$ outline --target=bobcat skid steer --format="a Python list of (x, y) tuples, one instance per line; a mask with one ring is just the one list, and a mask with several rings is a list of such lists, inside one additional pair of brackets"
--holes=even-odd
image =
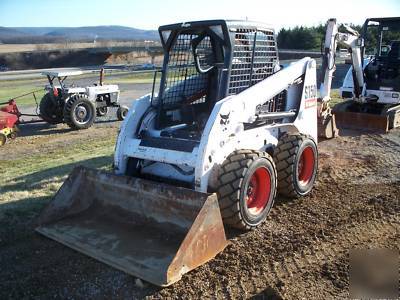
[(280, 68), (274, 31), (268, 26), (251, 22), (214, 20), (175, 24), (160, 27), (159, 32), (165, 52), (160, 89), (135, 101), (122, 125), (116, 144), (113, 173), (79, 167), (75, 169), (40, 216), (38, 231), (46, 236), (128, 273), (160, 286), (167, 286), (179, 280), (183, 274), (210, 260), (227, 246), (224, 225), (246, 230), (259, 226), (266, 218), (272, 206), (277, 192), (288, 197), (304, 196), (310, 192), (315, 182), (317, 169), (317, 109), (316, 62), (309, 58), (304, 58), (283, 69)]

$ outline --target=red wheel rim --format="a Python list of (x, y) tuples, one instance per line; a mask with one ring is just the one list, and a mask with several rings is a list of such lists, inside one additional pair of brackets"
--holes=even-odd
[(312, 180), (314, 172), (315, 160), (314, 152), (312, 147), (310, 146), (306, 146), (308, 147), (304, 148), (298, 163), (298, 180), (301, 185), (306, 185)]
[(271, 176), (268, 170), (264, 167), (260, 167), (253, 173), (251, 177), (247, 188), (246, 195), (246, 203), (248, 211), (253, 215), (257, 215), (261, 213), (267, 205), (270, 197), (271, 187)]

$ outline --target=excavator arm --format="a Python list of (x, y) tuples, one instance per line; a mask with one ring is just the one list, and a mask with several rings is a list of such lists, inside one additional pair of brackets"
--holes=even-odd
[(361, 53), (361, 49), (363, 45), (363, 41), (358, 32), (346, 25), (343, 25), (346, 32), (339, 32), (339, 27), (335, 19), (329, 19), (328, 22), (326, 31), (322, 61), (322, 69), (323, 79), (320, 88), (320, 95), (322, 102), (329, 102), (333, 75), (336, 69), (335, 60), (335, 55), (338, 44), (347, 48), (351, 54), (351, 58), (354, 75), (354, 94), (357, 98), (361, 96), (363, 89), (365, 85), (363, 73)]
[(347, 48), (351, 55), (353, 71), (354, 87), (354, 95), (357, 99), (361, 96), (365, 88), (364, 78), (362, 64), (361, 49), (363, 45), (363, 41), (358, 32), (344, 24), (345, 32), (339, 32), (339, 28), (336, 19), (328, 19), (326, 33), (324, 43), (324, 47), (322, 55), (322, 79), (320, 87), (319, 108), (318, 122), (319, 136), (326, 138), (332, 138), (336, 136), (338, 132), (336, 125), (335, 117), (332, 113), (329, 103), (331, 99), (331, 90), (333, 75), (336, 69), (335, 58), (337, 47), (339, 44)]

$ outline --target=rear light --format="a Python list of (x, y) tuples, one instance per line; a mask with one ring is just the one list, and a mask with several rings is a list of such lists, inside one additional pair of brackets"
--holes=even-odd
[(58, 97), (59, 93), (58, 94), (58, 89), (57, 88), (53, 88), (53, 93), (55, 97)]

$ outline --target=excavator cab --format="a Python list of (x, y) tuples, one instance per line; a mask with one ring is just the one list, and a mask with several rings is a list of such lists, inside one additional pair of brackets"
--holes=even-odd
[[(367, 89), (372, 90), (378, 90), (385, 87), (391, 89), (396, 92), (400, 92), (400, 18), (374, 18), (366, 21), (363, 29), (363, 33), (365, 44), (365, 56), (372, 53), (372, 58), (365, 66), (365, 76)], [(392, 102), (396, 103), (399, 101), (393, 100)]]

